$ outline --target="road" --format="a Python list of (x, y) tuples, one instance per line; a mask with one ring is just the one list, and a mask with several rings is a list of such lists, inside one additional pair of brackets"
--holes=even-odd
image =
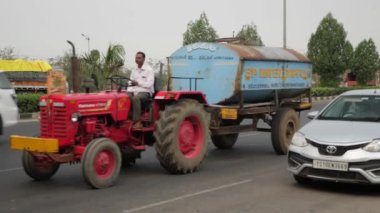
[[(58, 172), (51, 180), (44, 182), (34, 182), (22, 170), (20, 160), (20, 152), (10, 151), (8, 138), (9, 134), (35, 135), (39, 131), (38, 122), (23, 122), (16, 126), (6, 129), (5, 135), (0, 137), (0, 212), (112, 212), (265, 212), (373, 212), (378, 212), (378, 197), (380, 193), (380, 187), (358, 185), (327, 183), (319, 182), (306, 186), (297, 185), (287, 170), (286, 156), (276, 156), (271, 146), (269, 133), (245, 133), (239, 136), (238, 142), (233, 150), (222, 151), (215, 149), (211, 144), (208, 156), (200, 171), (189, 175), (171, 175), (161, 168), (155, 157), (154, 149), (149, 147), (135, 167), (122, 170), (121, 174), (116, 186), (107, 189), (97, 190), (90, 189), (82, 179), (80, 165), (63, 165)], [(314, 103), (313, 110), (320, 110), (327, 102)], [(302, 125), (306, 123), (305, 111), (301, 116)]]

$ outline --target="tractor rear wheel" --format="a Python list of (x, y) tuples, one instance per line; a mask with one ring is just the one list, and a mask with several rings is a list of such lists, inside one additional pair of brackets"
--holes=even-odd
[(117, 144), (111, 140), (107, 138), (98, 138), (90, 142), (87, 146), (82, 157), (82, 173), (85, 180), (90, 186), (97, 189), (104, 188), (111, 186), (115, 183), (119, 175), (122, 161), (121, 153), (119, 148)]
[(24, 171), (32, 178), (37, 181), (42, 181), (50, 179), (57, 171), (59, 168), (60, 164), (52, 161), (51, 159), (44, 158), (40, 158), (32, 155), (31, 153), (27, 151), (23, 151), (22, 156), (22, 163)]
[(209, 117), (201, 104), (194, 100), (190, 99), (183, 99), (176, 104), (167, 107), (164, 111), (160, 113), (160, 118), (156, 124), (156, 130), (154, 133), (156, 140), (155, 146), (157, 158), (165, 169), (171, 173), (176, 174), (182, 174), (191, 173), (198, 170), (206, 154), (210, 137), (209, 128)]
[(272, 145), (274, 149), (277, 154), (282, 155), (286, 154), (288, 150), (288, 148), (291, 143), (293, 136), (299, 128), (300, 124), (299, 117), (295, 110), (290, 108), (281, 108), (276, 114), (272, 122), (272, 131), (271, 133)]

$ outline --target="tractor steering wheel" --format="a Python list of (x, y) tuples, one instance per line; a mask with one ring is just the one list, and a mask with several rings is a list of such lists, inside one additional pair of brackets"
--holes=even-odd
[(132, 80), (130, 78), (119, 75), (114, 75), (106, 79), (110, 81), (111, 88), (111, 90), (113, 85), (117, 85), (117, 90), (120, 91), (124, 88), (126, 91), (128, 87), (132, 85), (131, 84)]

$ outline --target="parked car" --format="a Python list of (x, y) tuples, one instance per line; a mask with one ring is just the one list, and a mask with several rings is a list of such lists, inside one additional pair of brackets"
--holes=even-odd
[(293, 138), (288, 153), (288, 168), (298, 183), (307, 183), (314, 179), (325, 180), (339, 182), (370, 183), (380, 184), (380, 90), (356, 90), (347, 92), (339, 96), (328, 105), (320, 112), (311, 112), (306, 116), (313, 120), (298, 131)]
[(15, 92), (5, 74), (1, 71), (0, 72), (0, 136), (3, 132), (3, 128), (9, 126), (17, 124), (19, 117), (18, 108), (16, 102), (16, 96)]

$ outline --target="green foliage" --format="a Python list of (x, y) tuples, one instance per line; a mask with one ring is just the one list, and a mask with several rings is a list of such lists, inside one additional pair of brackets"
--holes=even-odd
[(361, 87), (313, 87), (311, 93), (313, 97), (333, 96), (339, 95), (341, 95), (340, 94), (350, 90), (363, 89), (369, 89), (380, 88), (378, 87), (363, 86)]
[(364, 40), (358, 44), (358, 45), (355, 50), (352, 65), (352, 71), (356, 76), (356, 80), (358, 81), (359, 85), (366, 85), (368, 81), (375, 79), (376, 72), (380, 65), (379, 60), (379, 55), (376, 49), (376, 47), (372, 39), (368, 39), (370, 40)]
[(240, 39), (241, 43), (245, 45), (260, 46), (264, 46), (264, 45), (257, 31), (257, 29), (256, 25), (252, 24), (247, 24), (249, 25), (243, 25), (242, 29), (239, 31), (236, 37)]
[(218, 36), (214, 28), (210, 25), (206, 15), (204, 12), (200, 15), (200, 18), (194, 21), (190, 21), (187, 26), (187, 30), (186, 31), (183, 35), (183, 45), (187, 45), (192, 43), (201, 42), (211, 42), (215, 40)]
[(124, 65), (124, 61), (125, 51), (123, 46), (119, 44), (110, 44), (105, 55), (101, 55), (98, 50), (91, 50), (90, 54), (86, 54), (83, 58), (81, 65), (82, 72), (85, 74), (84, 78), (96, 78), (98, 86), (97, 86), (99, 90), (105, 89), (106, 83), (106, 78), (107, 78), (113, 75), (120, 74), (121, 70)]
[(346, 40), (346, 33), (342, 24), (340, 23), (329, 13), (320, 23), (315, 33), (312, 34), (308, 44), (308, 57), (312, 60), (313, 66), (313, 71), (320, 75), (321, 79), (321, 84), (324, 86), (337, 86), (341, 80), (340, 75), (344, 73), (345, 69), (349, 68), (349, 61), (351, 57), (352, 53), (352, 47)]
[(25, 113), (38, 112), (39, 110), (39, 100), (42, 95), (46, 95), (44, 94), (17, 94), (17, 104), (20, 113)]

